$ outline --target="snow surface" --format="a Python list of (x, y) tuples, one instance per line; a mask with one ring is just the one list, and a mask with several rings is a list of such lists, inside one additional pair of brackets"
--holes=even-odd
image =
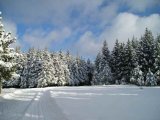
[(18, 89), (12, 93), (8, 93), (1, 96), (0, 101), (0, 120), (59, 120), (160, 120), (160, 87), (144, 87), (141, 89), (136, 86), (124, 86), (122, 85), (118, 86), (114, 85), (112, 86), (107, 86), (75, 87), (51, 87), (45, 88), (23, 89)]
[[(8, 88), (6, 89), (2, 89), (2, 94), (0, 94), (0, 98), (3, 97), (9, 96), (13, 94), (16, 90), (15, 88)], [(0, 100), (2, 100), (1, 98)]]

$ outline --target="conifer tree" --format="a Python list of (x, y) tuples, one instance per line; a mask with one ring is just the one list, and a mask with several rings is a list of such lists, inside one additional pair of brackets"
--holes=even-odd
[(154, 69), (155, 67), (154, 72), (158, 72), (156, 71), (160, 70), (160, 35), (158, 35), (155, 41), (155, 53), (154, 51), (155, 58)]
[(126, 83), (126, 79), (125, 76), (126, 78), (125, 74), (126, 75), (125, 71), (126, 73), (125, 69), (127, 65), (126, 61), (125, 63), (126, 59), (125, 49), (125, 45), (126, 44), (122, 43), (120, 45), (119, 51), (119, 55), (117, 57), (119, 61), (118, 68), (119, 66), (119, 70), (117, 70), (117, 75), (120, 81), (120, 83)]
[(106, 41), (104, 41), (101, 53), (98, 54), (95, 62), (95, 66), (96, 68), (94, 74), (93, 84), (109, 84), (113, 83), (112, 81), (112, 77), (111, 70), (109, 64), (110, 59), (110, 55)]
[(121, 55), (120, 48), (121, 47), (122, 47), (118, 41), (119, 40), (116, 40), (115, 45), (112, 52), (111, 57), (111, 63), (110, 61), (111, 65), (111, 71), (113, 74), (113, 78), (115, 82), (119, 84), (121, 79), (120, 73), (121, 75), (120, 71), (121, 73), (121, 66), (120, 68), (121, 63), (119, 62), (121, 62), (121, 58), (120, 53)]
[(9, 80), (13, 75), (17, 75), (15, 73), (15, 65), (17, 64), (13, 63), (14, 59), (15, 58), (17, 54), (15, 52), (13, 48), (10, 48), (9, 44), (10, 46), (14, 41), (15, 43), (16, 38), (12, 38), (11, 33), (6, 33), (3, 26), (2, 21), (1, 12), (0, 15), (0, 95), (2, 91), (2, 81), (5, 80)]
[(133, 48), (131, 43), (129, 39), (125, 47), (124, 59), (125, 57), (123, 64), (124, 62), (124, 72), (123, 70), (124, 74), (124, 77), (127, 83), (129, 83), (130, 77), (131, 77), (131, 73), (138, 63), (137, 62), (137, 56), (134, 48)]
[(116, 60), (116, 56), (118, 56), (118, 51), (119, 53), (118, 48), (119, 50), (119, 44), (118, 40), (116, 40), (113, 50), (111, 54), (111, 62), (110, 60), (111, 68), (111, 73), (112, 71), (114, 81), (118, 80), (116, 79), (118, 78), (114, 75), (116, 75), (116, 71), (117, 71), (116, 67), (118, 63), (117, 58)]
[(139, 42), (135, 36), (134, 35), (131, 41), (131, 44), (134, 50), (137, 51), (139, 44)]
[(46, 49), (42, 51), (42, 69), (40, 74), (38, 78), (39, 78), (38, 83), (38, 87), (43, 87), (50, 86), (52, 79), (53, 74), (52, 73), (52, 67), (53, 67), (51, 62), (52, 62), (50, 53), (48, 53), (50, 52)]
[(105, 40), (103, 44), (102, 51), (102, 58), (105, 65), (107, 61), (108, 64), (110, 60), (110, 52), (108, 48), (108, 46), (106, 40)]
[[(23, 56), (22, 58), (23, 54), (21, 54), (20, 49), (20, 47), (16, 47), (15, 50), (16, 54), (20, 54), (14, 58), (13, 62), (17, 64), (16, 65), (15, 70), (16, 74), (21, 75), (21, 72), (23, 68), (22, 64), (23, 66)], [(17, 78), (13, 78), (9, 80), (3, 80), (3, 87), (14, 87), (18, 88), (19, 87), (20, 77), (15, 77)]]
[(101, 53), (98, 53), (98, 54), (95, 60), (95, 68), (97, 72), (100, 72), (100, 67), (101, 57)]
[(93, 80), (93, 76), (94, 68), (93, 64), (90, 60), (89, 58), (87, 61), (87, 70), (88, 78), (86, 82), (86, 85), (91, 85), (91, 81)]
[(65, 63), (64, 61), (60, 60), (58, 62), (58, 67), (57, 65), (58, 69), (58, 73), (57, 71), (58, 75), (58, 78), (57, 85), (62, 86), (66, 85), (67, 83), (68, 85), (69, 77), (69, 73), (70, 75), (68, 67)]
[(26, 62), (24, 67), (22, 71), (22, 74), (20, 78), (20, 86), (21, 88), (25, 88), (30, 86), (30, 83), (32, 83), (32, 81), (35, 77), (36, 73), (35, 72), (35, 66), (36, 54), (36, 50), (34, 48), (30, 48), (27, 54), (26, 55)]
[(140, 65), (143, 67), (141, 68), (144, 74), (145, 79), (147, 74), (147, 73), (149, 69), (150, 68), (153, 72), (154, 70), (154, 64), (155, 60), (154, 53), (154, 39), (152, 35), (152, 32), (146, 28), (145, 32), (140, 41), (139, 51), (138, 53), (139, 65)]

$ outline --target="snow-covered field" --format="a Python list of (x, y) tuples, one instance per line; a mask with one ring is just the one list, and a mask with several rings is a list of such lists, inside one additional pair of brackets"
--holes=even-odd
[(50, 87), (46, 88), (24, 89), (18, 89), (12, 93), (7, 93), (3, 94), (0, 98), (0, 120), (160, 120), (160, 87), (144, 87), (141, 89), (135, 86), (117, 86), (102, 86), (80, 87)]

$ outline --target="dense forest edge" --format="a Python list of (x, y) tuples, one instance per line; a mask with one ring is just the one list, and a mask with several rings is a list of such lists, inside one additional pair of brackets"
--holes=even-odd
[[(140, 39), (138, 39), (134, 36), (131, 40), (128, 39), (127, 43), (122, 43), (116, 40), (113, 50), (109, 52), (107, 41), (104, 41), (101, 50), (97, 55), (97, 56), (93, 63), (90, 59), (86, 60), (79, 56), (72, 56), (69, 51), (63, 52), (62, 51), (56, 52), (51, 52), (46, 49), (42, 50), (38, 50), (34, 48), (30, 48), (26, 53), (22, 52), (19, 47), (14, 50), (8, 46), (13, 43), (16, 39), (11, 37), (11, 33), (5, 33), (1, 17), (0, 22), (0, 83), (5, 87), (28, 88), (44, 87), (51, 86), (71, 86), (94, 85), (98, 85), (121, 84), (133, 84), (141, 86), (153, 86), (160, 85), (160, 34), (155, 37), (152, 35), (152, 31), (146, 28), (144, 33)], [(16, 77), (12, 77), (13, 73)]]

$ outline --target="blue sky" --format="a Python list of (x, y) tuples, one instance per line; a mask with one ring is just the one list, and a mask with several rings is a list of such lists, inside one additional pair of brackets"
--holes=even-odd
[(72, 54), (78, 54), (85, 57), (94, 58), (100, 49), (104, 40), (107, 40), (109, 48), (112, 49), (117, 38), (122, 42), (127, 42), (128, 38), (132, 39), (133, 35), (139, 37), (143, 34), (146, 27), (152, 30), (154, 36), (160, 33), (160, 0), (0, 0), (0, 10), (2, 13), (4, 24), (7, 31), (11, 31), (18, 39), (16, 45), (22, 46), (21, 47), (24, 52), (29, 48), (34, 46), (34, 47), (42, 49), (46, 47), (50, 50), (59, 51), (60, 49), (65, 51), (70, 50)]

